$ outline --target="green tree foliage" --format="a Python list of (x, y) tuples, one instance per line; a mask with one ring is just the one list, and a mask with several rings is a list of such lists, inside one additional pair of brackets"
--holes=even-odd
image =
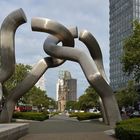
[(134, 82), (133, 81), (129, 81), (127, 87), (126, 88), (121, 90), (116, 93), (116, 98), (118, 102), (119, 107), (122, 108), (123, 107), (134, 106), (135, 102), (137, 102), (139, 98), (139, 95), (136, 91), (135, 87), (134, 86)]
[(57, 109), (58, 108), (57, 103), (55, 100), (49, 97), (48, 96), (49, 104), (49, 108), (52, 109)]
[[(31, 104), (38, 107), (40, 109), (43, 105), (43, 107), (48, 108), (48, 107), (50, 104), (50, 100), (54, 101), (46, 95), (46, 91), (42, 91), (41, 89), (36, 87), (35, 85), (34, 87), (25, 94), (18, 102), (21, 102), (27, 104)], [(17, 63), (15, 72), (12, 76), (7, 82), (6, 80), (4, 87), (5, 85), (5, 91), (7, 88), (7, 93), (11, 90), (19, 83), (24, 79), (27, 74), (31, 69), (31, 66), (22, 64), (18, 64)], [(53, 103), (52, 101), (51, 104)]]
[(21, 101), (26, 104), (32, 104), (33, 106), (37, 106), (39, 110), (40, 108), (41, 110), (41, 106), (42, 107), (48, 108), (49, 104), (49, 99), (47, 95), (46, 96), (46, 91), (42, 91), (41, 89), (36, 87), (35, 85), (31, 90), (22, 97), (20, 101)]
[(94, 107), (99, 106), (99, 100), (98, 102), (99, 97), (97, 93), (95, 91), (90, 85), (85, 91), (85, 92), (81, 97), (80, 95), (78, 103), (79, 109), (81, 109), (87, 111), (89, 109)]
[(39, 110), (41, 110), (42, 106), (45, 110), (51, 108), (49, 109), (53, 109), (57, 108), (56, 103), (57, 102), (53, 101), (55, 100), (47, 96), (46, 91), (41, 90), (41, 89), (36, 87), (35, 85), (32, 89), (21, 98), (21, 101), (26, 104), (32, 104), (33, 106), (37, 106)]
[(8, 91), (9, 91), (14, 88), (17, 84), (23, 80), (27, 74), (31, 69), (31, 66), (22, 64), (17, 64), (15, 69), (15, 73), (12, 75), (8, 81), (6, 81), (4, 85)]
[(67, 101), (66, 104), (66, 110), (71, 110), (69, 109), (73, 110), (77, 110), (78, 109), (78, 105), (77, 101)]
[(122, 57), (123, 71), (127, 73), (128, 75), (133, 74), (136, 81), (140, 81), (140, 23), (137, 21), (135, 21), (133, 25), (133, 31), (132, 35), (129, 36), (124, 42), (123, 49), (124, 49)]

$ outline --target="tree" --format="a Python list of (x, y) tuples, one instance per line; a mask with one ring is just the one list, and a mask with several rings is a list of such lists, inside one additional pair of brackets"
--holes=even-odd
[(66, 104), (66, 110), (77, 110), (78, 109), (77, 102), (78, 101), (67, 101)]
[(133, 81), (129, 81), (127, 87), (121, 90), (116, 93), (116, 98), (118, 102), (118, 104), (120, 108), (124, 107), (133, 106), (134, 108), (134, 104), (139, 100), (139, 95), (136, 91), (135, 87), (134, 86), (134, 82)]
[(99, 101), (98, 100), (99, 96), (98, 95), (95, 91), (90, 85), (85, 91), (85, 93), (81, 96), (79, 97), (78, 106), (79, 104), (79, 109), (82, 109), (86, 111), (91, 108), (99, 106)]
[[(46, 91), (42, 91), (41, 89), (36, 87), (37, 86), (33, 86), (18, 102), (21, 102), (27, 104), (32, 104), (33, 106), (37, 106), (40, 111), (41, 107), (43, 107), (48, 108), (50, 103), (51, 98), (50, 98), (46, 95)], [(8, 81), (6, 81), (5, 85), (5, 89), (7, 89), (7, 93), (8, 92), (14, 88), (18, 83), (20, 83), (31, 69), (31, 66), (22, 64), (17, 64), (16, 67), (15, 73), (12, 75)]]
[(45, 109), (48, 109), (49, 103), (49, 99), (47, 95), (46, 96), (46, 91), (41, 90), (41, 89), (36, 87), (35, 85), (34, 87), (21, 98), (20, 102), (27, 104), (30, 104), (34, 106), (37, 106), (40, 111), (41, 111), (42, 107)]
[[(35, 85), (34, 80), (36, 77), (30, 73), (31, 66), (27, 65), (19, 64), (15, 66), (17, 67), (16, 68), (15, 73), (11, 76), (9, 80), (4, 83), (3, 87), (3, 105), (2, 110), (0, 116), (0, 122), (10, 122), (12, 118), (12, 116), (14, 109), (15, 106), (19, 100), (20, 98), (20, 102), (22, 99), (25, 103), (29, 103), (27, 102), (32, 101), (33, 106), (34, 105), (35, 105), (39, 106), (37, 107), (44, 106), (48, 107), (48, 99), (46, 94), (45, 96), (45, 91), (42, 91), (38, 88), (34, 86), (29, 92), (29, 90), (31, 85)], [(32, 77), (33, 79), (33, 84), (30, 80), (31, 84), (24, 86), (26, 84), (27, 80), (31, 78)], [(26, 92), (26, 94), (23, 98), (23, 96)]]
[(133, 31), (132, 35), (131, 35), (124, 41), (123, 50), (122, 61), (123, 67), (123, 71), (127, 73), (128, 75), (133, 74), (136, 81), (140, 81), (140, 23), (136, 20), (133, 25)]
[(3, 105), (5, 101), (8, 96), (12, 90), (14, 88), (15, 88), (18, 83), (22, 81), (27, 74), (31, 69), (31, 66), (27, 65), (25, 65), (20, 63), (16, 65), (14, 74), (10, 77), (11, 78), (7, 80), (3, 85)]
[(58, 108), (57, 103), (53, 98), (48, 97), (49, 103), (49, 109), (57, 109)]
[(8, 92), (14, 88), (15, 86), (16, 88), (16, 85), (24, 79), (27, 74), (31, 69), (31, 66), (22, 64), (20, 64), (20, 63), (16, 65), (15, 72), (10, 78), (10, 79), (7, 80), (4, 85), (5, 89), (7, 89), (7, 93)]
[(85, 93), (89, 95), (92, 99), (93, 103), (94, 101), (94, 106), (99, 106), (99, 96), (93, 87), (89, 86), (85, 91)]

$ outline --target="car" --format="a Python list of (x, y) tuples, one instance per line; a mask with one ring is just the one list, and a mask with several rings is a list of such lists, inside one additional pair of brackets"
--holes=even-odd
[(75, 113), (79, 112), (77, 111), (79, 110), (74, 110)]
[(97, 109), (89, 109), (89, 112), (92, 113), (99, 113), (101, 112)]
[(79, 112), (84, 113), (86, 111), (83, 110), (79, 110)]
[(138, 111), (134, 111), (133, 113), (128, 116), (131, 118), (140, 117), (140, 112)]

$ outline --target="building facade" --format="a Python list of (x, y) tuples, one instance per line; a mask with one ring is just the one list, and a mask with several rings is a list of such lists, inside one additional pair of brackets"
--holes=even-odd
[(41, 90), (46, 91), (45, 82), (45, 76), (43, 74), (42, 76), (38, 81), (36, 84), (36, 87), (40, 88)]
[(59, 77), (58, 81), (56, 85), (56, 99), (58, 103), (58, 110), (62, 112), (65, 111), (66, 103), (68, 101), (76, 101), (77, 97), (77, 80), (72, 78), (70, 72), (66, 71), (60, 71), (59, 73)]
[(129, 76), (129, 77), (124, 74), (122, 70), (121, 58), (123, 51), (123, 42), (125, 38), (132, 34), (133, 29), (132, 22), (136, 19), (140, 20), (140, 0), (110, 0), (110, 7), (109, 5), (110, 13), (110, 35), (110, 84), (114, 91), (116, 91), (126, 86), (128, 80), (132, 79), (132, 76)]

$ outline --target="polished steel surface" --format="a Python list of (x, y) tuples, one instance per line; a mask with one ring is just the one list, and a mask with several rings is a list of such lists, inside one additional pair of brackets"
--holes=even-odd
[[(35, 31), (44, 32), (52, 34), (54, 36), (48, 36), (47, 40), (48, 44), (54, 45), (56, 48), (57, 46), (56, 44), (60, 42), (61, 40), (63, 45), (63, 46), (67, 46), (74, 47), (74, 38), (77, 38), (78, 36), (78, 32), (76, 26), (75, 28), (71, 28), (70, 31), (64, 26), (61, 24), (55, 21), (45, 18), (33, 18), (31, 22), (32, 30)], [(64, 63), (65, 60), (62, 60), (54, 58), (51, 60), (56, 63), (52, 64), (55, 66), (58, 66)], [(52, 65), (51, 67), (53, 67)]]
[(0, 82), (2, 83), (8, 79), (13, 73), (15, 69), (15, 33), (18, 27), (22, 24), (26, 22), (26, 17), (22, 9), (19, 9), (14, 11), (6, 17), (1, 26), (0, 33), (0, 52), (1, 60), (0, 77)]
[(62, 41), (64, 46), (69, 44), (69, 46), (74, 46), (74, 40), (72, 35), (66, 27), (59, 23), (55, 21), (45, 18), (32, 18), (31, 24), (33, 32), (34, 31), (36, 31), (49, 33), (55, 36), (60, 40)]
[(2, 84), (0, 82), (0, 106), (1, 104), (3, 93), (2, 88)]
[[(93, 60), (96, 64), (99, 71), (103, 77), (106, 81), (108, 83), (107, 77), (106, 77), (104, 68), (103, 63), (102, 55), (100, 47), (96, 39), (95, 38), (91, 33), (86, 30), (82, 30), (79, 35), (79, 40), (83, 42), (88, 49), (91, 56)], [(108, 120), (106, 112), (101, 98), (99, 100), (101, 108), (101, 110), (104, 120), (105, 123), (108, 123)]]
[[(8, 96), (9, 101), (5, 104), (4, 108), (6, 108), (1, 112), (0, 121), (3, 122), (10, 122), (12, 117), (12, 113), (14, 108), (13, 107), (18, 100), (29, 90), (30, 90), (44, 73), (48, 68), (50, 68), (55, 67), (60, 65), (65, 61), (63, 60), (62, 60), (50, 57), (45, 57), (47, 58), (42, 59), (38, 62), (37, 63), (33, 68), (28, 74), (23, 81), (22, 81), (12, 90)], [(48, 39), (53, 45), (57, 45), (57, 43), (62, 42), (62, 44), (64, 44), (74, 46), (74, 38), (77, 37), (77, 29), (76, 27), (74, 28), (69, 29), (69, 30), (64, 27), (63, 31), (65, 32), (65, 29), (68, 34), (66, 37), (62, 35), (60, 35), (61, 40), (53, 36), (49, 36)], [(56, 28), (63, 27), (63, 25), (59, 24), (60, 23), (56, 24), (54, 21)], [(51, 24), (53, 24), (53, 21), (49, 20), (51, 21)], [(32, 25), (33, 26), (35, 31), (35, 29), (37, 29)], [(36, 22), (35, 23), (34, 21), (35, 25), (37, 25)], [(39, 28), (45, 28), (43, 27), (45, 26), (41, 27)], [(55, 30), (54, 28), (50, 30)], [(50, 28), (52, 27), (51, 25)], [(4, 116), (6, 115), (7, 117)], [(49, 30), (51, 29), (47, 29)], [(57, 25), (59, 26), (56, 26)], [(67, 39), (68, 38), (70, 39)]]
[[(115, 125), (115, 123), (121, 119), (117, 103), (113, 94), (113, 92), (108, 83), (106, 80), (107, 79), (104, 72), (102, 61), (102, 55), (99, 46), (93, 36), (88, 32), (87, 31), (85, 35), (85, 30), (84, 33), (84, 37), (81, 33), (80, 40), (86, 44), (88, 49), (89, 49), (91, 56), (88, 54), (87, 54), (79, 49), (74, 48), (70, 48), (63, 46), (62, 48), (61, 46), (57, 47), (50, 43), (49, 44), (47, 39), (44, 43), (44, 48), (45, 52), (54, 57), (60, 58), (63, 59), (67, 59), (69, 60), (78, 62), (83, 70), (84, 73), (86, 77), (89, 82), (94, 88), (97, 92), (101, 98), (103, 103), (105, 114), (106, 120), (107, 118), (107, 123), (111, 125)], [(95, 58), (95, 62), (94, 60)]]
[[(12, 91), (12, 93), (13, 94), (9, 95), (12, 100), (17, 100), (25, 93), (36, 84), (36, 83), (39, 79), (44, 73), (48, 68), (52, 68), (60, 65), (64, 63), (64, 60), (54, 58), (50, 57), (46, 57), (46, 58), (40, 60), (33, 68), (28, 74), (23, 81), (16, 86)], [(47, 41), (55, 46), (61, 41), (62, 41), (62, 44), (66, 44), (73, 47), (74, 45), (74, 38), (76, 38), (78, 34), (77, 32), (77, 28), (76, 27), (68, 29), (66, 28), (61, 24), (56, 22), (49, 19), (46, 19), (50, 21), (48, 24), (47, 29), (45, 28), (47, 27), (43, 25), (47, 23), (46, 22), (45, 23), (43, 18), (43, 20), (44, 24), (39, 24), (41, 23), (41, 19), (35, 18), (32, 22), (32, 29), (35, 31), (41, 31), (46, 32), (46, 30), (50, 31), (51, 29), (55, 35), (58, 36), (58, 34), (60, 31), (59, 29), (61, 28), (61, 30), (64, 33), (61, 35), (60, 33), (59, 38), (57, 38), (53, 36), (48, 36)], [(67, 35), (67, 36), (62, 35), (65, 34)], [(68, 38), (70, 39), (67, 39)]]
[(93, 35), (89, 32), (86, 30), (84, 30), (80, 32), (79, 36), (79, 40), (83, 42), (88, 49), (92, 58), (96, 64), (99, 71), (102, 75), (103, 77), (106, 81), (107, 83), (108, 81), (108, 80), (106, 76), (103, 64), (103, 60), (101, 50), (99, 45), (97, 41)]
[[(110, 125), (114, 126), (117, 121), (121, 120), (121, 119), (117, 103), (112, 90), (108, 82), (104, 69), (102, 55), (99, 45), (97, 41), (91, 33), (85, 30), (81, 31), (79, 36), (79, 40), (83, 42), (89, 51), (90, 55), (81, 50), (76, 48), (73, 48), (75, 44), (73, 39), (78, 37), (78, 32), (76, 27), (69, 29), (57, 22), (49, 19), (43, 18), (33, 18), (31, 24), (32, 30), (35, 31), (42, 32), (50, 34), (47, 38), (44, 43), (44, 51), (51, 56), (44, 58), (38, 62), (28, 74), (23, 81), (18, 84), (10, 93), (7, 97), (6, 101), (2, 110), (0, 117), (0, 122), (10, 122), (12, 117), (13, 110), (16, 103), (28, 90), (32, 88), (35, 84), (48, 68), (56, 67), (62, 64), (67, 60), (75, 61), (79, 63), (89, 83), (92, 85), (99, 95), (102, 102), (102, 106), (103, 116), (106, 123)], [(18, 9), (7, 16), (2, 24), (0, 32), (0, 53), (1, 57), (0, 80), (0, 101), (2, 100), (3, 90), (2, 92), (3, 84), (7, 79), (11, 77), (15, 69), (15, 44), (14, 40), (16, 29), (22, 24), (26, 22), (26, 17), (22, 9)], [(59, 42), (62, 42), (62, 46), (58, 45)]]
[[(108, 87), (107, 86), (106, 87), (107, 92), (108, 91), (107, 89), (110, 88), (109, 83), (105, 74), (105, 70), (104, 69), (102, 55), (100, 47), (97, 41), (91, 33), (86, 30), (84, 30), (80, 32), (79, 39), (81, 41), (85, 44), (89, 51), (93, 60), (93, 62), (94, 60), (96, 64), (98, 69), (102, 76), (106, 81), (107, 85), (108, 84)], [(104, 99), (105, 95), (100, 101), (100, 103), (104, 119), (105, 123), (108, 123), (109, 122), (108, 118), (108, 114), (107, 112), (104, 104), (108, 104), (106, 103), (105, 103)], [(116, 96), (112, 93), (114, 92), (112, 91), (109, 92), (110, 93), (106, 92), (108, 94), (110, 94), (111, 98), (110, 96), (110, 100), (114, 101), (114, 106), (115, 104), (114, 110), (115, 108), (117, 115), (118, 113), (118, 119), (122, 118), (120, 116), (120, 115), (118, 106), (116, 100), (114, 96)], [(103, 85), (100, 85), (100, 87), (101, 89)], [(106, 91), (101, 91), (104, 92)]]
[[(9, 14), (4, 20), (1, 26), (0, 33), (0, 53), (1, 59), (0, 76), (0, 83), (2, 84), (8, 79), (11, 77), (15, 69), (15, 38), (15, 33), (18, 27), (22, 24), (26, 22), (26, 17), (22, 9), (18, 9)], [(2, 89), (2, 85), (0, 88), (0, 101), (1, 103), (3, 93)]]

